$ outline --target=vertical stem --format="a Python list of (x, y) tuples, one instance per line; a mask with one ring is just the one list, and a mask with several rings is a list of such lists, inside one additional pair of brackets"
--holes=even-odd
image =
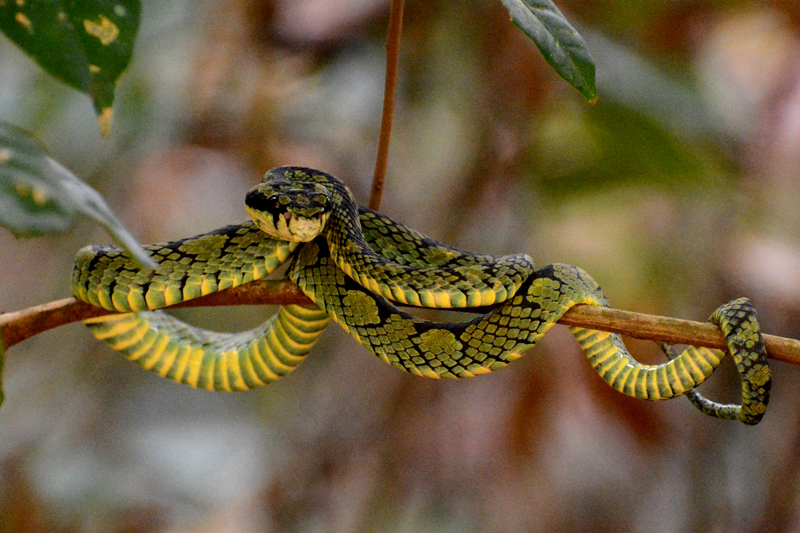
[(394, 113), (399, 65), (399, 53), (404, 5), (404, 0), (392, 0), (387, 42), (387, 55), (385, 85), (382, 117), (376, 163), (368, 207), (374, 210), (379, 209), (381, 201), (388, 164), (389, 147)]

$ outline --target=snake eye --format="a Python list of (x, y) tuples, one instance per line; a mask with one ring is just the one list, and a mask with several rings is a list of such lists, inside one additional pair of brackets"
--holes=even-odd
[(281, 203), (278, 194), (274, 194), (266, 198), (265, 205), (267, 206), (266, 210), (273, 212), (278, 211), (281, 207)]
[(255, 189), (248, 192), (245, 199), (245, 202), (248, 207), (254, 210), (264, 212), (275, 213), (281, 209), (281, 203), (278, 195), (274, 194), (267, 196), (257, 189)]

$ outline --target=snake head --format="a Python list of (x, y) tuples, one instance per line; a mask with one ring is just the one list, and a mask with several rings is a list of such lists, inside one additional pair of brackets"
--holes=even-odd
[(245, 201), (246, 210), (257, 227), (273, 238), (294, 242), (309, 242), (318, 236), (324, 229), (332, 210), (333, 204), (328, 190), (321, 184), (305, 182), (294, 182), (278, 180), (259, 183), (247, 193)]

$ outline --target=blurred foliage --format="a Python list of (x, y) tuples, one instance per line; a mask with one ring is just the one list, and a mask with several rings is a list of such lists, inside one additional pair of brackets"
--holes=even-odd
[[(539, 347), (505, 370), (472, 380), (439, 383), (405, 375), (383, 364), (334, 327), (298, 371), (260, 391), (217, 395), (182, 387), (141, 371), (104, 348), (77, 325), (44, 334), (13, 347), (4, 367), (6, 399), (0, 421), (0, 531), (569, 531), (792, 531), (800, 528), (800, 430), (798, 369), (776, 363), (773, 401), (763, 423), (751, 429), (701, 416), (684, 400), (648, 404), (620, 396), (597, 378), (564, 328), (554, 328)], [(743, 294), (753, 299), (766, 332), (800, 338), (800, 135), (800, 10), (795, 2), (682, 2), (558, 1), (558, 6), (580, 30), (597, 65), (598, 105), (590, 106), (554, 73), (497, 0), (407, 1), (400, 95), (384, 207), (386, 214), (447, 243), (486, 253), (528, 252), (539, 263), (575, 263), (594, 275), (616, 307), (701, 320), (722, 302)], [(239, 0), (223, 2), (177, 0), (144, 5), (136, 60), (118, 86), (115, 129), (108, 141), (101, 140), (84, 100), (43, 74), (13, 46), (0, 41), (0, 120), (19, 124), (45, 142), (54, 158), (94, 184), (141, 242), (183, 238), (242, 218), (242, 195), (270, 166), (300, 164), (324, 169), (344, 178), (362, 201), (367, 197), (380, 117), (387, 4), (376, 0)], [(105, 238), (82, 223), (60, 240), (17, 241), (2, 233), (0, 307), (14, 310), (67, 295), (72, 256), (79, 247)], [(258, 307), (185, 314), (204, 325), (229, 330), (250, 328), (270, 313)], [(722, 368), (702, 391), (718, 400), (735, 400), (740, 392), (733, 368)], [(631, 350), (644, 361), (664, 360), (650, 343), (630, 342)]]
[(0, 225), (8, 229), (16, 236), (38, 236), (42, 234), (64, 232), (72, 225), (77, 213), (85, 214), (105, 228), (118, 244), (126, 248), (140, 264), (155, 268), (155, 264), (127, 230), (122, 225), (99, 194), (47, 155), (45, 147), (19, 128), (0, 122)]

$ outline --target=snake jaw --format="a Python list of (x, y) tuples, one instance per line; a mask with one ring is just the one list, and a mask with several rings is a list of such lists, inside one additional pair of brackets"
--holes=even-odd
[(282, 218), (285, 220), (286, 234), (291, 238), (282, 237), (282, 239), (294, 242), (309, 242), (315, 239), (323, 230), (328, 219), (329, 213), (325, 213), (315, 218), (309, 218), (285, 213)]
[(304, 214), (287, 212), (272, 214), (248, 209), (251, 218), (258, 228), (269, 236), (280, 240), (292, 242), (309, 242), (316, 238), (324, 229), (330, 214), (329, 212), (322, 213), (316, 212), (308, 216)]

